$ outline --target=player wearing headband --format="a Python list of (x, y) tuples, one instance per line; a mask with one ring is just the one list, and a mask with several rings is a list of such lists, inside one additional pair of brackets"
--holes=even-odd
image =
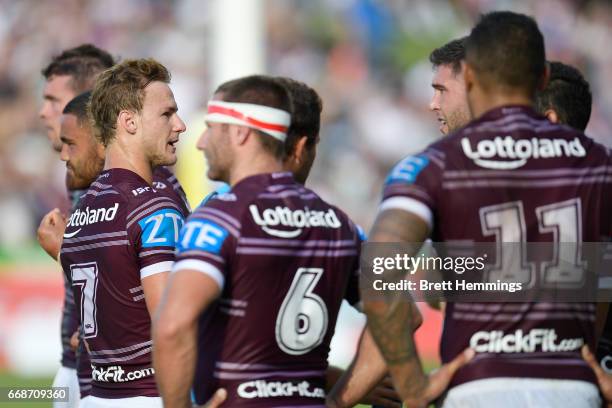
[(329, 347), (341, 301), (345, 297), (353, 304), (357, 299), (356, 275), (360, 241), (357, 227), (338, 209), (328, 204), (284, 172), (285, 141), (290, 123), (290, 100), (284, 87), (270, 77), (252, 76), (233, 81), (225, 90), (221, 101), (210, 101), (206, 120), (209, 127), (200, 140), (209, 165), (208, 178), (229, 183), (233, 187), (230, 193), (219, 195), (197, 210), (187, 221), (181, 233), (177, 247), (177, 259), (165, 296), (154, 324), (154, 359), (158, 384), (166, 407), (189, 407), (189, 392), (193, 384), (196, 402), (202, 404), (219, 386), (227, 390), (227, 407), (324, 406), (325, 372)]

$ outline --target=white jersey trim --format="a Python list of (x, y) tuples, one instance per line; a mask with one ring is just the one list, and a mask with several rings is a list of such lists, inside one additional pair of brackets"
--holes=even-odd
[(198, 271), (208, 276), (214, 280), (218, 285), (221, 290), (224, 286), (224, 277), (220, 270), (215, 266), (207, 262), (199, 260), (193, 259), (187, 259), (176, 262), (172, 271), (174, 273), (175, 273), (181, 270), (185, 270), (189, 269)]
[(382, 202), (379, 207), (379, 212), (390, 209), (398, 209), (413, 213), (425, 221), (428, 224), (430, 232), (433, 228), (433, 213), (429, 207), (420, 201), (409, 197), (391, 197)]
[(140, 270), (140, 274), (141, 280), (145, 278), (159, 273), (168, 272), (172, 270), (173, 261), (164, 261), (162, 262), (156, 263), (145, 267)]

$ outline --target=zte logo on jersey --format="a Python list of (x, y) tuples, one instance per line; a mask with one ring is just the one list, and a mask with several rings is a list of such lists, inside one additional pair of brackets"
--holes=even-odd
[(484, 168), (501, 170), (514, 169), (519, 168), (526, 164), (528, 159), (567, 157), (584, 157), (586, 152), (579, 139), (574, 137), (574, 140), (538, 138), (516, 140), (509, 136), (503, 137), (499, 136), (491, 140), (480, 140), (474, 148), (467, 137), (462, 138), (461, 143), (464, 154), (469, 158), (473, 160), (476, 165)]
[(190, 250), (201, 250), (216, 254), (220, 252), (223, 243), (229, 233), (226, 229), (211, 221), (207, 220), (190, 220), (183, 229), (178, 249), (179, 253)]
[[(303, 228), (317, 227), (321, 227), (337, 229), (341, 227), (341, 223), (333, 209), (326, 211), (314, 211), (307, 208), (294, 210), (284, 207), (267, 208), (260, 214), (256, 205), (250, 205), (249, 209), (255, 223), (263, 228), (261, 229), (271, 235), (282, 238), (292, 238), (301, 234)], [(294, 230), (281, 230), (271, 227), (281, 226), (295, 228)]]
[(179, 232), (184, 222), (183, 217), (178, 211), (170, 209), (166, 209), (157, 211), (138, 222), (142, 230), (142, 247), (167, 246), (174, 246), (178, 240)]
[(584, 343), (583, 338), (567, 339), (559, 339), (554, 329), (533, 329), (526, 333), (519, 329), (512, 333), (506, 334), (502, 331), (480, 331), (473, 334), (470, 340), (470, 347), (477, 352), (486, 353), (522, 353), (539, 351), (546, 352), (555, 352), (574, 351), (580, 349)]

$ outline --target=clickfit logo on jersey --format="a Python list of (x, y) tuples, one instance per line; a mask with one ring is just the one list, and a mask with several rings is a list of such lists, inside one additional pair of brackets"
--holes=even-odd
[[(297, 236), (302, 233), (303, 228), (320, 227), (332, 228), (336, 229), (341, 227), (341, 223), (332, 208), (327, 211), (319, 211), (309, 210), (307, 206), (304, 209), (292, 210), (286, 207), (267, 208), (260, 214), (257, 206), (252, 204), (249, 208), (254, 221), (266, 232), (271, 235), (283, 238), (292, 238)], [(271, 228), (279, 225), (297, 229), (288, 231)]]
[(309, 382), (303, 381), (297, 384), (290, 382), (284, 382), (276, 381), (272, 382), (263, 380), (256, 380), (242, 383), (238, 386), (237, 391), (239, 396), (246, 399), (277, 397), (289, 397), (296, 396), (314, 398), (325, 398), (325, 392), (322, 388), (312, 387)]
[(111, 366), (104, 368), (99, 368), (92, 365), (92, 380), (100, 382), (112, 382), (116, 383), (121, 382), (128, 382), (151, 376), (155, 373), (153, 368), (148, 368), (127, 372), (120, 366)]
[(526, 333), (519, 329), (512, 333), (506, 334), (502, 331), (480, 331), (473, 334), (470, 340), (470, 348), (477, 352), (484, 353), (520, 353), (540, 351), (545, 352), (553, 352), (572, 351), (580, 349), (584, 343), (583, 338), (566, 339), (562, 339), (558, 341), (558, 337), (554, 329), (542, 329), (533, 329)]
[(504, 170), (519, 168), (526, 164), (528, 159), (567, 157), (585, 157), (586, 151), (577, 137), (571, 140), (556, 138), (557, 139), (540, 138), (524, 139), (516, 140), (509, 136), (504, 137), (498, 136), (491, 140), (479, 140), (474, 148), (467, 137), (462, 138), (461, 143), (464, 154), (480, 167), (491, 169)]

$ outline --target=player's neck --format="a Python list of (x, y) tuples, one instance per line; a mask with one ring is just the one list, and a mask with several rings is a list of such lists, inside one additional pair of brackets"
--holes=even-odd
[(534, 103), (532, 99), (525, 95), (517, 93), (511, 94), (506, 94), (496, 93), (492, 94), (482, 95), (478, 100), (474, 100), (471, 105), (473, 118), (477, 118), (491, 110), (505, 106), (514, 105), (521, 105), (529, 107), (533, 107)]
[(229, 183), (232, 187), (242, 180), (253, 175), (271, 173), (283, 171), (282, 161), (277, 160), (266, 154), (261, 154), (254, 157), (241, 159), (236, 161), (229, 176)]
[(153, 175), (153, 171), (149, 162), (139, 153), (126, 148), (115, 141), (107, 147), (104, 170), (116, 168), (120, 168), (129, 170), (137, 174), (145, 180), (150, 186), (152, 183)]

